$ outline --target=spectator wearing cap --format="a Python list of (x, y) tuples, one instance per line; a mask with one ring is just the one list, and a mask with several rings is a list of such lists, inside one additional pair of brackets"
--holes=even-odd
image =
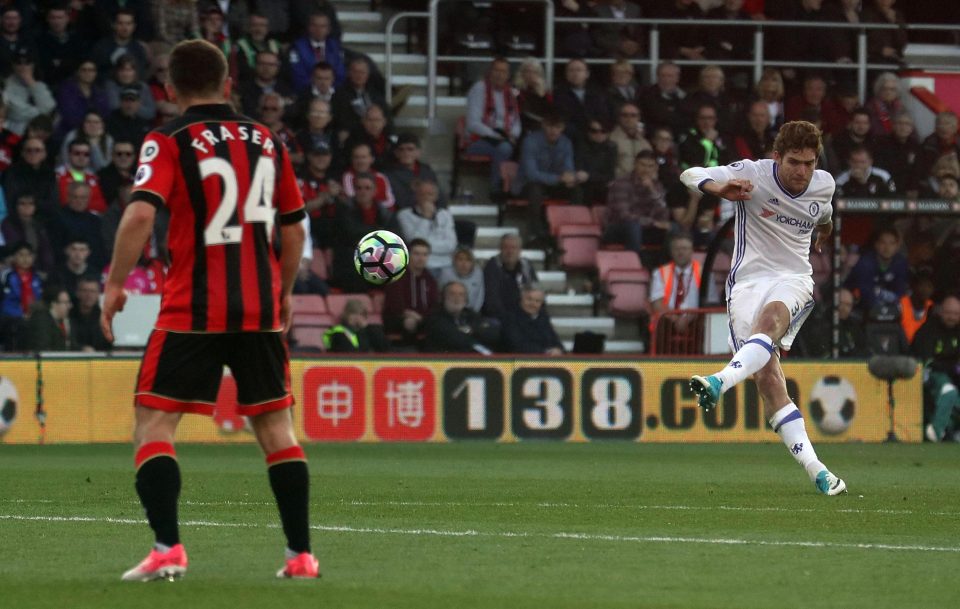
[(435, 275), (446, 265), (457, 246), (457, 238), (453, 217), (449, 210), (438, 208), (439, 187), (436, 183), (425, 180), (418, 180), (414, 185), (415, 205), (399, 211), (395, 217), (400, 229), (401, 237), (408, 242), (418, 238), (425, 240), (430, 244), (431, 250), (427, 266)]
[(275, 93), (284, 98), (286, 107), (294, 102), (294, 93), (292, 88), (281, 75), (281, 63), (279, 54), (269, 50), (257, 52), (252, 74), (240, 83), (240, 94), (242, 111), (249, 116), (254, 116), (257, 112), (260, 98), (266, 93)]
[(96, 64), (99, 73), (106, 74), (111, 72), (119, 58), (125, 55), (132, 55), (136, 62), (136, 67), (139, 79), (145, 79), (149, 53), (143, 43), (134, 38), (137, 27), (135, 11), (125, 8), (121, 8), (116, 12), (112, 22), (112, 34), (101, 38), (93, 47), (90, 52), (90, 56)]
[(0, 73), (4, 78), (10, 74), (10, 66), (16, 63), (17, 56), (24, 52), (31, 55), (35, 52), (35, 46), (25, 34), (28, 30), (23, 27), (23, 19), (20, 11), (16, 6), (7, 5), (0, 10)]
[(374, 166), (381, 171), (391, 164), (393, 160), (393, 148), (396, 137), (393, 133), (384, 110), (380, 105), (372, 104), (365, 111), (360, 125), (345, 142), (344, 148), (349, 150), (360, 143), (368, 144), (374, 157)]
[(72, 76), (84, 55), (85, 46), (76, 32), (69, 28), (69, 13), (66, 6), (55, 5), (48, 9), (46, 16), (46, 29), (39, 35), (38, 54), (38, 69), (42, 78), (53, 90), (57, 90), (63, 81)]
[(240, 35), (251, 11), (250, 7), (256, 3), (246, 0), (198, 0), (198, 7), (201, 15), (210, 13), (212, 9), (216, 9), (223, 18), (221, 25), (221, 32), (226, 38), (233, 39)]
[(132, 142), (137, 151), (151, 128), (149, 119), (144, 118), (140, 110), (143, 97), (143, 89), (136, 87), (126, 87), (121, 90), (119, 107), (111, 112), (106, 122), (107, 126), (107, 132), (113, 137), (114, 141), (123, 140)]
[(325, 62), (333, 68), (335, 77), (335, 85), (339, 86), (345, 79), (345, 72), (343, 52), (340, 41), (331, 34), (331, 21), (329, 16), (321, 12), (311, 13), (308, 19), (306, 34), (293, 42), (289, 51), (288, 59), (293, 87), (298, 92), (305, 92), (311, 86), (311, 72), (314, 66), (321, 62)]
[(80, 127), (87, 112), (92, 111), (103, 117), (107, 116), (111, 110), (110, 100), (105, 89), (97, 81), (97, 68), (95, 62), (86, 58), (80, 62), (73, 76), (62, 83), (57, 92), (57, 110), (60, 118), (57, 128), (57, 134), (61, 137), (71, 130)]
[(322, 145), (332, 156), (339, 148), (339, 142), (333, 124), (329, 103), (319, 98), (311, 99), (305, 113), (306, 117), (306, 126), (296, 133), (296, 140), (302, 150), (309, 151)]
[[(406, 209), (412, 207), (415, 201), (414, 184), (418, 179), (440, 184), (436, 173), (428, 163), (421, 161), (421, 147), (419, 138), (413, 133), (401, 133), (398, 137), (393, 149), (394, 160), (384, 172), (390, 183), (396, 202), (396, 206), (398, 210)], [(438, 206), (442, 208), (446, 206), (446, 200), (441, 189), (439, 193)]]
[(330, 247), (334, 240), (334, 233), (338, 208), (337, 203), (342, 191), (341, 185), (333, 176), (330, 170), (332, 159), (332, 151), (326, 143), (320, 142), (308, 148), (304, 168), (298, 180), (306, 211), (310, 217), (312, 240), (321, 248)]
[(38, 116), (51, 114), (56, 108), (56, 103), (50, 90), (46, 84), (36, 79), (34, 73), (34, 60), (30, 50), (22, 47), (17, 53), (14, 59), (13, 73), (4, 80), (3, 99), (7, 107), (7, 127), (16, 134), (23, 134), (28, 123)]
[(132, 89), (140, 99), (140, 103), (137, 108), (137, 115), (147, 121), (153, 121), (156, 115), (156, 104), (150, 86), (138, 79), (137, 62), (135, 58), (129, 55), (118, 58), (112, 73), (112, 78), (108, 79), (105, 85), (111, 110), (115, 110), (120, 107), (124, 95), (130, 95)]
[(69, 192), (71, 183), (85, 183), (89, 188), (86, 207), (92, 212), (98, 214), (106, 212), (107, 206), (99, 186), (99, 180), (90, 166), (91, 146), (86, 140), (79, 138), (69, 144), (63, 164), (57, 168), (56, 174), (61, 206), (67, 205), (69, 201)]
[(235, 82), (239, 82), (238, 53), (227, 31), (225, 14), (222, 8), (216, 4), (210, 3), (200, 9), (201, 37), (220, 49), (227, 61), (228, 67), (228, 74)]

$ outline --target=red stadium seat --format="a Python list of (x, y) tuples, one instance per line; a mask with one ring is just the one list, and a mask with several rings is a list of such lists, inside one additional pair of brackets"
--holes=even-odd
[(596, 255), (596, 262), (599, 278), (601, 282), (607, 282), (607, 276), (611, 270), (631, 271), (642, 274), (646, 274), (649, 280), (649, 275), (643, 267), (638, 256), (635, 252), (628, 250), (611, 251), (607, 250), (599, 250)]
[[(601, 238), (601, 228), (595, 224), (565, 224), (560, 226), (557, 235), (557, 247), (560, 254), (560, 266), (566, 270), (587, 270), (596, 268), (596, 257)], [(549, 208), (553, 209), (563, 209), (561, 208)]]
[(327, 304), (323, 296), (317, 295), (293, 295), (291, 302), (292, 311), (295, 316), (299, 314), (324, 314), (328, 312)]
[(605, 285), (607, 293), (610, 299), (608, 305), (608, 313), (615, 318), (635, 318), (649, 311), (649, 275), (645, 270), (637, 271), (626, 271), (613, 269), (609, 271)]
[(291, 336), (292, 348), (295, 350), (315, 350), (324, 351), (323, 336), (326, 328), (314, 326), (294, 326), (291, 331)]
[(561, 226), (570, 224), (587, 225), (595, 224), (589, 208), (578, 205), (555, 205), (546, 208), (545, 213), (551, 236), (557, 237)]

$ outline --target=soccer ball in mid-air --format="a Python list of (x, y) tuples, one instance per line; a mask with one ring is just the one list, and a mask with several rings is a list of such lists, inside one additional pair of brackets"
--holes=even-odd
[(19, 398), (16, 388), (12, 381), (8, 378), (0, 377), (0, 436), (4, 435), (11, 427), (16, 417)]
[(835, 376), (826, 376), (817, 381), (812, 388), (809, 407), (812, 418), (821, 432), (830, 435), (836, 435), (842, 433), (848, 429), (854, 416), (857, 397), (855, 389), (851, 383), (845, 379)]
[(355, 251), (354, 262), (357, 272), (368, 282), (375, 285), (385, 285), (397, 279), (403, 275), (408, 265), (409, 255), (406, 245), (398, 235), (386, 230), (376, 230), (365, 235), (358, 243)]

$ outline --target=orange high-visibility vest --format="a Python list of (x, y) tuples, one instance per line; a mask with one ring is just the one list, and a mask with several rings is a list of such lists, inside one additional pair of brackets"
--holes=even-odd
[[(670, 263), (659, 268), (660, 275), (664, 283), (664, 298), (667, 310), (669, 308), (672, 292), (673, 282), (675, 275), (675, 263)], [(696, 260), (692, 260), (692, 269), (694, 282), (698, 292), (701, 284), (701, 268), (700, 263)], [(674, 308), (678, 309), (682, 308), (682, 303), (675, 303)]]
[(912, 343), (914, 335), (925, 322), (933, 302), (930, 300), (925, 301), (921, 318), (917, 320), (914, 315), (914, 309), (909, 295), (906, 295), (901, 298), (900, 304), (901, 310), (901, 325), (908, 343)]

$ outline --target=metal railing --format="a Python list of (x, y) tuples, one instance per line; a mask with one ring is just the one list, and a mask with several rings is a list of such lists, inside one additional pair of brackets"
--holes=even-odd
[[(429, 6), (428, 61), (428, 89), (427, 118), (433, 120), (436, 116), (437, 97), (436, 93), (437, 67), (438, 61), (457, 61), (463, 63), (474, 61), (489, 62), (490, 58), (482, 58), (466, 56), (438, 56), (438, 7), (441, 2), (449, 2), (458, 0), (431, 0)], [(547, 87), (552, 89), (552, 69), (554, 49), (554, 6), (552, 0), (495, 0), (499, 3), (522, 3), (539, 2), (545, 4), (544, 37), (544, 60), (548, 67), (545, 77)]]
[[(648, 55), (644, 58), (629, 59), (630, 64), (647, 67), (651, 82), (655, 81), (657, 67), (661, 61), (661, 28), (699, 26), (710, 28), (723, 27), (743, 27), (753, 31), (752, 60), (714, 59), (690, 60), (668, 58), (671, 62), (681, 66), (717, 65), (723, 67), (751, 67), (754, 82), (758, 81), (765, 67), (856, 71), (858, 95), (862, 103), (867, 97), (867, 75), (869, 70), (895, 70), (916, 67), (897, 63), (869, 63), (867, 55), (867, 32), (877, 30), (935, 31), (956, 33), (957, 27), (949, 25), (929, 24), (893, 24), (785, 21), (652, 19), (648, 18), (621, 19), (598, 17), (556, 17), (552, 0), (493, 0), (498, 3), (541, 2), (545, 5), (543, 56), (536, 58), (545, 64), (546, 85), (551, 89), (555, 63), (567, 61), (572, 58), (555, 56), (555, 32), (557, 24), (588, 24), (639, 25), (648, 27)], [(857, 32), (857, 56), (855, 61), (849, 63), (773, 60), (764, 57), (764, 47), (767, 30), (775, 30), (784, 28), (852, 30)], [(463, 55), (440, 55), (438, 47), (439, 19), (439, 4), (464, 0), (431, 0), (428, 11), (407, 12), (395, 14), (387, 23), (385, 41), (385, 70), (388, 82), (393, 72), (393, 29), (398, 21), (405, 18), (424, 18), (428, 20), (427, 88), (427, 118), (435, 119), (437, 110), (437, 67), (439, 62), (466, 63), (489, 62), (491, 57)], [(615, 62), (614, 58), (582, 58), (589, 64), (609, 64)], [(957, 70), (957, 65), (923, 65), (925, 69)]]
[(385, 80), (387, 84), (385, 94), (385, 100), (388, 107), (392, 105), (392, 87), (390, 86), (393, 76), (393, 31), (395, 26), (400, 20), (408, 18), (429, 18), (431, 13), (422, 11), (410, 11), (408, 12), (401, 12), (394, 15), (389, 19), (385, 27)]

